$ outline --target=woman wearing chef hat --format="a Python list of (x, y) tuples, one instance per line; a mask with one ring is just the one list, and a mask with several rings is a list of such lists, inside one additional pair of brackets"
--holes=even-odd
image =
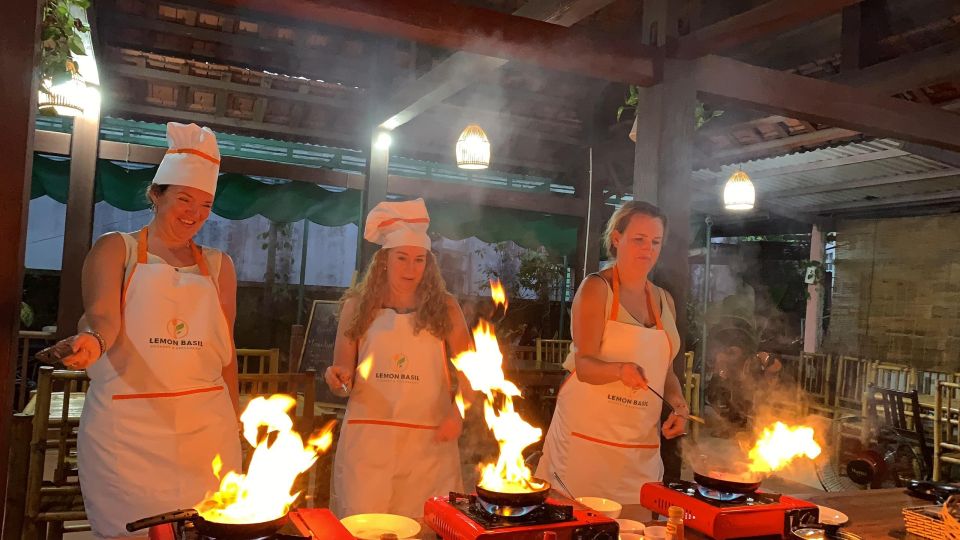
[[(675, 322), (675, 305), (669, 293), (651, 283), (647, 277), (659, 258), (667, 221), (656, 206), (634, 200), (625, 204), (614, 213), (607, 225), (604, 241), (614, 262), (612, 267), (586, 277), (576, 294), (572, 310), (572, 348), (564, 366), (573, 372), (561, 388), (536, 476), (545, 479), (558, 475), (574, 494), (609, 498), (623, 504), (639, 504), (642, 484), (662, 479), (663, 467), (659, 450), (661, 433), (668, 439), (684, 434), (686, 416), (689, 412), (679, 381), (672, 369), (672, 362), (679, 350), (680, 341)], [(660, 427), (662, 403), (651, 389), (662, 395), (677, 411)]]
[(85, 400), (78, 440), (79, 475), (87, 515), (96, 537), (127, 536), (125, 523), (172, 510), (192, 507), (219, 486), (210, 464), (219, 453), (225, 471), (240, 470), (240, 449), (237, 425), (237, 372), (232, 334), (236, 308), (236, 273), (231, 259), (215, 249), (197, 247), (193, 239), (210, 214), (218, 179), (220, 156), (213, 131), (193, 125), (167, 124), (168, 149), (147, 193), (155, 212), (152, 221), (137, 233), (108, 233), (97, 241), (84, 262), (82, 280), (85, 313), (79, 324), (80, 332), (59, 344), (69, 352), (61, 360), (70, 369), (86, 369), (91, 381)]
[[(334, 393), (350, 396), (335, 458), (332, 509), (340, 517), (361, 513), (390, 513), (420, 518), (426, 498), (462, 490), (458, 442), (463, 420), (453, 402), (447, 365), (448, 351), (455, 355), (471, 346), (465, 319), (455, 299), (447, 292), (427, 234), (429, 218), (422, 198), (413, 201), (380, 203), (368, 215), (363, 237), (379, 246), (362, 279), (344, 295), (332, 365), (325, 371), (325, 380)], [(464, 378), (459, 377), (462, 388), (469, 388)]]

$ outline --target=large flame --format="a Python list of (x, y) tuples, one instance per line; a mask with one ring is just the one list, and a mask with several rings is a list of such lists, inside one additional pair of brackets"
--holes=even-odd
[[(319, 453), (327, 450), (332, 445), (334, 421), (329, 422), (305, 443), (293, 427), (293, 422), (288, 413), (297, 403), (291, 396), (278, 394), (269, 398), (257, 397), (251, 401), (241, 416), (244, 437), (255, 449), (246, 475), (231, 470), (221, 477), (222, 460), (218, 454), (212, 462), (213, 473), (221, 480), (219, 491), (209, 495), (195, 507), (203, 518), (214, 522), (240, 524), (265, 522), (284, 516), (300, 493), (290, 493), (298, 476), (313, 465)], [(265, 436), (259, 436), (262, 430)]]
[(820, 455), (821, 448), (814, 438), (815, 432), (813, 428), (805, 425), (789, 426), (781, 422), (776, 422), (764, 429), (762, 434), (748, 454), (750, 461), (749, 468), (751, 472), (768, 473), (784, 468), (796, 458), (803, 456), (814, 459)]
[[(531, 484), (531, 472), (524, 462), (522, 451), (542, 438), (542, 429), (534, 427), (522, 419), (514, 409), (513, 398), (522, 394), (515, 384), (505, 378), (502, 367), (503, 357), (491, 325), (481, 320), (474, 330), (474, 349), (463, 352), (452, 360), (454, 366), (465, 375), (473, 389), (485, 394), (484, 415), (487, 424), (499, 443), (500, 453), (496, 463), (489, 463), (482, 466), (480, 486), (490, 490), (505, 493), (527, 492), (540, 487)], [(502, 396), (500, 409), (495, 406), (498, 395)], [(458, 407), (462, 406), (462, 398), (458, 393)]]
[(489, 281), (491, 292), (491, 297), (495, 304), (503, 306), (504, 310), (506, 310), (508, 306), (507, 298), (503, 287), (499, 280), (490, 279)]

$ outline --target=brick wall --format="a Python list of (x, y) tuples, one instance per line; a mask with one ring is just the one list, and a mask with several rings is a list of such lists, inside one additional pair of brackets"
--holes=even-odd
[(960, 367), (960, 216), (945, 215), (929, 217), (841, 221), (837, 228), (836, 270), (830, 328), (823, 345), (827, 352), (855, 355), (877, 360), (911, 364), (920, 368), (945, 368), (953, 372)]

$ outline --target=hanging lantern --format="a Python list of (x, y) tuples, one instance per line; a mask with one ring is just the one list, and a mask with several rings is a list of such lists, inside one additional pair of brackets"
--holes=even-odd
[(753, 209), (755, 201), (755, 191), (754, 186), (749, 176), (740, 169), (730, 176), (725, 185), (723, 195), (725, 208), (729, 210), (748, 210)]
[(489, 166), (490, 158), (490, 143), (484, 130), (478, 125), (474, 124), (469, 124), (461, 134), (456, 144), (456, 150), (457, 164), (459, 168), (476, 170), (481, 169), (485, 169)]
[(82, 78), (76, 73), (67, 81), (52, 87), (47, 85), (51, 92), (46, 92), (41, 88), (38, 94), (38, 108), (43, 109), (52, 108), (58, 116), (78, 116), (83, 114), (88, 92), (87, 87)]

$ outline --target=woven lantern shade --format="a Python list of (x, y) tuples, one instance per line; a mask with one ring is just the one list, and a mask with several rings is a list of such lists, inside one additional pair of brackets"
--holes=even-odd
[(741, 170), (738, 170), (728, 179), (725, 185), (723, 195), (725, 208), (729, 210), (736, 210), (740, 211), (753, 209), (755, 201), (755, 191), (754, 186), (749, 176)]
[(38, 109), (52, 108), (60, 116), (78, 116), (83, 114), (87, 91), (87, 87), (79, 75), (74, 74), (71, 79), (50, 89), (50, 93), (40, 90), (38, 94)]
[(484, 130), (478, 125), (474, 124), (470, 124), (462, 132), (456, 144), (456, 150), (457, 164), (459, 168), (476, 170), (485, 169), (489, 166), (490, 158), (490, 143)]

